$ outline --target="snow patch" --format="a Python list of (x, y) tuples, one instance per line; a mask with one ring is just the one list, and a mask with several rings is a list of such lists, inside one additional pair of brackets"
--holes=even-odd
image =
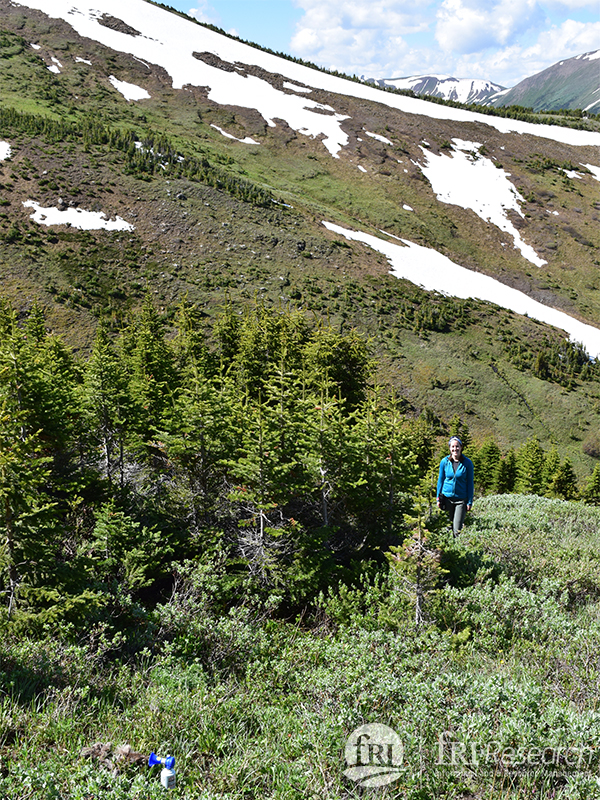
[(494, 225), (507, 233), (513, 238), (515, 245), (527, 260), (539, 267), (548, 262), (540, 258), (531, 246), (524, 242), (519, 232), (507, 217), (507, 211), (513, 210), (523, 217), (519, 202), (524, 200), (508, 178), (510, 174), (496, 167), (491, 160), (475, 153), (480, 147), (479, 143), (453, 139), (455, 143), (452, 156), (441, 154), (437, 155), (421, 147), (426, 160), (425, 166), (418, 165), (429, 180), (438, 199), (442, 202), (460, 206), (465, 209), (474, 211), (481, 219)]
[(47, 226), (54, 225), (69, 225), (84, 230), (96, 230), (100, 229), (122, 231), (134, 231), (135, 227), (118, 216), (114, 220), (108, 219), (103, 212), (93, 212), (70, 207), (62, 211), (55, 207), (43, 207), (31, 200), (23, 202), (24, 207), (34, 209), (30, 219), (36, 222)]
[(38, 50), (42, 49), (41, 48), (41, 45), (33, 43), (30, 43), (30, 45), (33, 49)]
[(455, 148), (462, 151), (471, 152), (476, 152), (482, 147), (482, 143), (464, 140), (455, 137), (452, 141), (454, 142)]
[(403, 204), (403, 209), (409, 211), (414, 211), (414, 210), (411, 206), (407, 204)]
[(573, 179), (582, 179), (583, 177), (582, 175), (577, 172), (572, 170), (562, 169), (562, 170), (566, 175), (568, 178)]
[(10, 157), (12, 152), (10, 145), (6, 142), (0, 140), (0, 162)]
[(590, 171), (595, 179), (600, 181), (600, 167), (592, 165), (593, 164), (583, 164), (581, 161), (580, 163)]
[(76, 63), (84, 63), (90, 66), (92, 66), (92, 62), (83, 58), (76, 56), (74, 60), (75, 60)]
[(390, 145), (394, 145), (393, 144), (390, 140), (385, 137), (384, 136), (373, 133), (366, 131), (365, 132), (368, 136), (373, 138), (382, 143)]
[(245, 137), (244, 139), (240, 139), (228, 133), (221, 128), (214, 124), (211, 124), (211, 127), (215, 129), (227, 138), (234, 140), (241, 143), (258, 145), (260, 143), (254, 140), (250, 137)]
[(427, 290), (465, 299), (470, 298), (486, 301), (553, 326), (567, 332), (573, 341), (581, 342), (593, 358), (600, 357), (600, 329), (581, 322), (563, 312), (537, 302), (524, 293), (507, 286), (499, 281), (481, 273), (474, 272), (457, 264), (444, 255), (434, 250), (388, 234), (403, 244), (396, 244), (366, 233), (353, 231), (328, 222), (322, 221), (326, 228), (351, 240), (360, 241), (386, 256), (391, 263), (391, 273)]
[(282, 87), (301, 93), (311, 93), (313, 90), (307, 87), (301, 86), (296, 85), (289, 82), (284, 82)]
[(362, 165), (358, 165), (358, 168), (361, 172), (366, 173), (367, 173), (367, 169), (363, 166)]
[(147, 99), (150, 99), (150, 94), (143, 88), (133, 84), (118, 80), (114, 75), (109, 76), (109, 81), (117, 91), (118, 91), (124, 96), (126, 100), (131, 101)]

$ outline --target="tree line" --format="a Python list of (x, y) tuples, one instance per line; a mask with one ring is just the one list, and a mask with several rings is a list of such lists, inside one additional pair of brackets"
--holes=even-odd
[(102, 148), (120, 153), (124, 161), (123, 170), (127, 174), (143, 180), (151, 180), (154, 175), (188, 179), (222, 190), (239, 199), (259, 206), (270, 207), (273, 201), (271, 193), (242, 177), (211, 161), (204, 155), (195, 156), (182, 154), (165, 134), (158, 133), (148, 128), (142, 132), (110, 125), (91, 115), (82, 115), (78, 118), (58, 119), (41, 114), (20, 111), (12, 107), (0, 106), (0, 132), (4, 137), (20, 133), (40, 137), (52, 143), (77, 142), (88, 152), (93, 148)]

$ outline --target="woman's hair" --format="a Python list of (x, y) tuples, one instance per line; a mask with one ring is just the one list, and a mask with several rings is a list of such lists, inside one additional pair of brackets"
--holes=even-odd
[(450, 447), (453, 441), (457, 441), (461, 447), (462, 449), (462, 443), (461, 439), (457, 436), (452, 436), (449, 441), (449, 445)]

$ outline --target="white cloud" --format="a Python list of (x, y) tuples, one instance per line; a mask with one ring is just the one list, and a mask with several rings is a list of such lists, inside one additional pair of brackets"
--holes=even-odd
[(584, 23), (571, 20), (567, 20), (559, 27), (554, 27), (541, 33), (536, 43), (523, 51), (523, 57), (527, 59), (536, 58), (553, 63), (560, 60), (572, 57), (576, 55), (598, 49), (600, 41), (600, 22), (590, 23)]
[(190, 8), (187, 14), (201, 22), (218, 25), (218, 17), (213, 8), (207, 0), (195, 0), (199, 7), (195, 8)]
[(504, 0), (491, 4), (485, 0), (444, 0), (437, 13), (436, 39), (444, 50), (462, 53), (480, 52), (486, 48), (500, 45), (505, 46), (513, 41), (524, 32), (541, 21), (541, 13), (536, 0)]
[[(290, 45), (291, 53), (329, 68), (365, 77), (386, 78), (428, 74), (443, 74), (461, 78), (492, 80), (509, 87), (559, 61), (597, 48), (600, 40), (599, 23), (569, 19), (569, 8), (573, 17), (584, 16), (597, 7), (598, 0), (440, 0), (373, 0), (369, 3), (359, 0), (293, 0), (304, 12)], [(549, 11), (558, 16), (548, 17)], [(559, 18), (560, 25), (553, 24)]]
[(551, 9), (555, 9), (562, 12), (565, 9), (582, 9), (589, 8), (597, 14), (598, 10), (598, 0), (546, 0), (544, 5)]
[(376, 77), (394, 73), (399, 62), (406, 59), (409, 49), (404, 37), (408, 35), (426, 31), (431, 23), (432, 13), (426, 11), (431, 5), (430, 0), (374, 0), (368, 4), (360, 0), (348, 0), (342, 4), (337, 0), (296, 0), (296, 4), (304, 10), (304, 16), (298, 24), (296, 33), (291, 42), (291, 49), (294, 54), (344, 72)]
[(540, 33), (535, 41), (527, 46), (515, 44), (495, 50), (491, 50), (460, 56), (455, 62), (456, 73), (462, 76), (479, 77), (489, 77), (506, 86), (513, 86), (523, 79), (537, 73), (558, 62), (598, 48), (600, 37), (600, 22), (586, 24), (567, 19), (560, 27), (552, 27)]

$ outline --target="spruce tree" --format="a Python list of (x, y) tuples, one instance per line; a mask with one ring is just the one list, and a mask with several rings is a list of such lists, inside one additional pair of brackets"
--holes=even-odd
[(238, 389), (231, 379), (211, 379), (188, 369), (183, 385), (175, 398), (172, 412), (164, 417), (164, 429), (158, 432), (156, 445), (164, 449), (165, 473), (168, 477), (172, 501), (176, 507), (181, 509), (191, 535), (199, 538), (205, 544), (221, 527), (229, 477), (229, 464), (233, 463), (235, 451), (241, 435)]
[(473, 457), (474, 465), (475, 484), (478, 490), (481, 494), (485, 494), (494, 491), (497, 485), (497, 477), (501, 462), (501, 454), (500, 449), (493, 439), (487, 439), (481, 446), (477, 452)]
[(576, 475), (572, 466), (570, 459), (566, 458), (553, 475), (548, 486), (548, 492), (551, 497), (558, 497), (567, 500), (573, 500), (577, 498), (579, 493)]
[(149, 437), (161, 424), (162, 417), (172, 404), (173, 393), (178, 385), (173, 353), (166, 341), (162, 321), (150, 295), (147, 295), (140, 313), (124, 336), (122, 343), (126, 362), (130, 371), (130, 391), (141, 409), (138, 428), (143, 437)]
[(512, 447), (500, 462), (497, 470), (495, 483), (493, 487), (493, 491), (499, 494), (512, 493), (515, 489), (518, 471), (516, 455)]
[(7, 600), (7, 617), (9, 621), (24, 590), (53, 582), (55, 550), (51, 538), (45, 530), (52, 522), (53, 504), (44, 490), (50, 473), (49, 466), (50, 457), (43, 455), (42, 448), (37, 434), (24, 434), (23, 415), (11, 408), (10, 401), (5, 398), (0, 403), (0, 529), (3, 541), (3, 548), (0, 556)]
[(555, 496), (553, 486), (554, 479), (560, 468), (561, 464), (559, 453), (555, 445), (554, 444), (546, 455), (545, 453), (544, 461), (542, 483), (542, 488), (545, 494), (551, 497)]
[(596, 505), (600, 505), (600, 464), (597, 464), (594, 469), (587, 482), (582, 494), (583, 499), (588, 503)]
[(544, 487), (544, 452), (539, 441), (536, 437), (532, 437), (519, 449), (517, 458), (518, 468), (518, 490), (524, 493), (542, 494)]
[(136, 405), (128, 390), (128, 380), (125, 366), (117, 350), (114, 346), (103, 323), (99, 323), (91, 355), (86, 365), (82, 390), (82, 407), (90, 437), (100, 446), (104, 473), (111, 484), (115, 470), (118, 471), (120, 485), (124, 486), (124, 452), (127, 430), (132, 424), (136, 416)]
[(393, 575), (398, 581), (399, 588), (414, 604), (414, 624), (418, 629), (426, 620), (425, 602), (428, 596), (435, 591), (444, 572), (440, 564), (442, 554), (440, 549), (430, 545), (431, 533), (427, 528), (425, 521), (428, 505), (427, 499), (422, 494), (415, 499), (412, 514), (405, 515), (406, 524), (413, 530), (401, 546), (392, 546), (385, 554)]
[(467, 424), (463, 422), (459, 415), (455, 414), (452, 419), (449, 426), (449, 437), (457, 436), (461, 440), (463, 452), (468, 448), (471, 443), (471, 436), (469, 428)]

